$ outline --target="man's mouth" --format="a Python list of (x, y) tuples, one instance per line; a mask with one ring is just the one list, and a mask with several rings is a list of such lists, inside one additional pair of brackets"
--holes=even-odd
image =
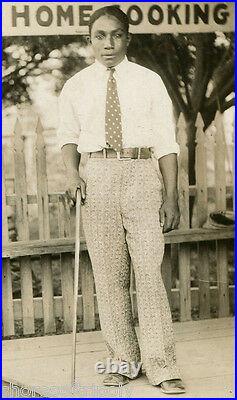
[(116, 56), (113, 54), (103, 54), (102, 56), (106, 58), (113, 58)]

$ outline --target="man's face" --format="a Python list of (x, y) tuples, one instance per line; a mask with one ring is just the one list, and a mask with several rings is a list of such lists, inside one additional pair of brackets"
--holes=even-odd
[(112, 16), (100, 16), (94, 23), (91, 30), (91, 40), (92, 46), (94, 53), (95, 58), (101, 63), (107, 67), (111, 67), (115, 66), (121, 62), (126, 54), (128, 45), (130, 41), (130, 35), (126, 32), (122, 23), (116, 18)]

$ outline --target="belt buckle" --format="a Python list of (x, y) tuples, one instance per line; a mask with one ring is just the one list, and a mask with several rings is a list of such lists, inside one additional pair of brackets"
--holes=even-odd
[(125, 161), (133, 159), (131, 158), (133, 157), (129, 157), (123, 156), (125, 157), (121, 157), (120, 152), (116, 152), (117, 154), (117, 159), (120, 161)]

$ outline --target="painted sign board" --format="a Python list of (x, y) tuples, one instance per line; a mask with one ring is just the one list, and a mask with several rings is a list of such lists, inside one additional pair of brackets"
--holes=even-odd
[(88, 23), (91, 13), (98, 8), (107, 5), (118, 5), (123, 11), (127, 13), (130, 23), (130, 29), (131, 33), (186, 33), (201, 32), (222, 31), (227, 32), (234, 31), (234, 2), (225, 2), (221, 3), (209, 2), (153, 2), (119, 3), (71, 2), (2, 2), (2, 28), (3, 36), (59, 35), (88, 34)]

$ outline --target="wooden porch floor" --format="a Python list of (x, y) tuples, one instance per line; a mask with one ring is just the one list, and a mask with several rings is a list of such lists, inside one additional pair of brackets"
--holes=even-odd
[[(103, 375), (96, 374), (94, 370), (95, 362), (107, 356), (101, 332), (77, 333), (77, 365), (76, 372), (77, 382), (75, 394), (70, 393), (71, 338), (70, 334), (3, 341), (3, 380), (11, 383), (11, 393), (8, 385), (4, 386), (3, 397), (31, 397), (25, 395), (12, 384), (18, 385), (29, 389), (35, 387), (35, 391), (45, 397), (53, 398), (74, 397), (78, 398), (115, 397), (120, 398), (133, 397), (158, 398), (167, 396), (160, 392), (160, 389), (149, 384), (145, 374), (122, 388), (109, 388), (102, 386)], [(178, 361), (187, 390), (184, 394), (177, 397), (205, 398), (209, 397), (234, 398), (234, 331), (232, 318), (216, 319), (186, 322), (182, 323), (174, 323)], [(32, 397), (40, 397), (33, 393)]]

